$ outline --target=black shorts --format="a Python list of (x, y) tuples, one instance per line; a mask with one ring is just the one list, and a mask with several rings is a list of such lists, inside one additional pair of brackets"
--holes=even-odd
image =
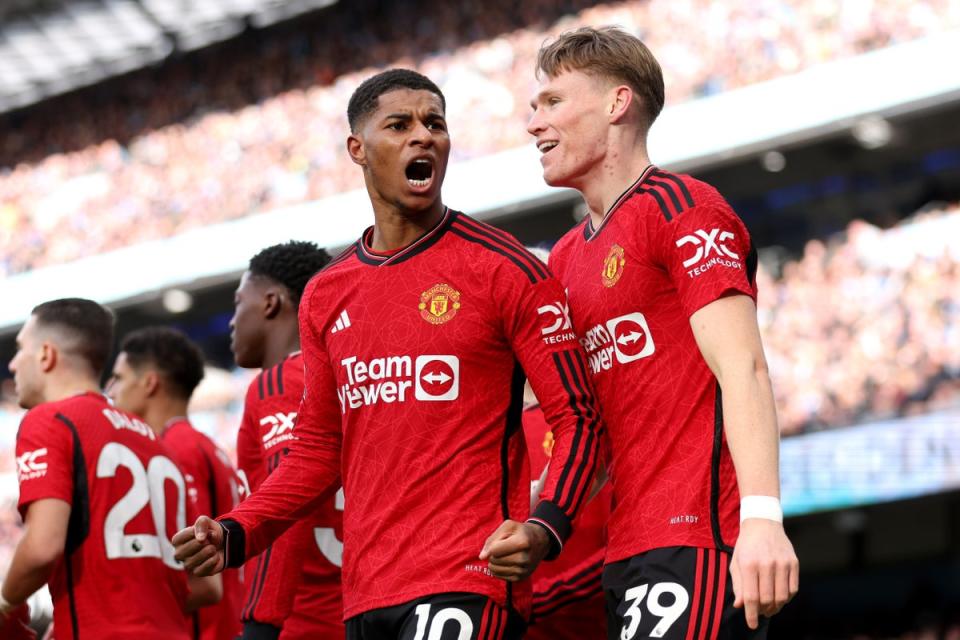
[(253, 621), (246, 621), (243, 625), (242, 632), (240, 638), (242, 640), (277, 640), (281, 632), (281, 629), (272, 625)]
[(514, 610), (505, 610), (485, 596), (467, 593), (449, 593), (428, 596), (396, 606), (367, 611), (346, 621), (346, 640), (518, 640), (523, 637), (525, 626), (523, 619)]
[(608, 623), (608, 640), (626, 640), (652, 638), (663, 638), (667, 640), (761, 640), (766, 638), (768, 621), (761, 617), (759, 629), (751, 630), (747, 627), (743, 609), (733, 609), (734, 596), (729, 573), (730, 554), (719, 550), (688, 547), (671, 547), (652, 550), (605, 566), (602, 579), (606, 600)]

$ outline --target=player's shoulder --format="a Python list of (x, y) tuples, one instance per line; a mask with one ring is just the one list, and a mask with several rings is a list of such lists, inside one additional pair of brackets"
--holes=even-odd
[(195, 429), (187, 419), (183, 418), (175, 421), (166, 428), (161, 439), (167, 446), (174, 445), (190, 445), (195, 446), (200, 445), (205, 437), (202, 433)]
[(700, 213), (720, 210), (732, 212), (730, 206), (716, 188), (708, 183), (687, 174), (680, 174), (653, 167), (641, 181), (635, 191), (631, 203), (635, 206), (643, 206), (656, 213), (655, 217), (668, 225), (677, 222), (690, 212), (699, 215)]
[(450, 224), (449, 231), (463, 242), (471, 260), (484, 266), (505, 267), (505, 271), (525, 278), (534, 284), (550, 278), (550, 272), (543, 262), (510, 233), (460, 212), (454, 212)]
[(589, 216), (585, 216), (580, 222), (563, 234), (559, 240), (554, 245), (550, 252), (551, 260), (551, 264), (556, 260), (561, 259), (566, 256), (569, 251), (573, 250), (576, 245), (585, 241), (589, 234), (588, 226)]
[(288, 356), (276, 365), (263, 369), (249, 384), (246, 397), (248, 407), (270, 402), (275, 399), (281, 399), (293, 395), (298, 401), (302, 395), (304, 380), (303, 360), (300, 351)]
[(21, 419), (20, 426), (20, 431), (30, 430), (33, 431), (47, 429), (57, 420), (57, 415), (60, 409), (60, 402), (45, 402), (30, 409), (25, 413)]
[(83, 393), (59, 400), (42, 403), (29, 410), (24, 416), (21, 425), (59, 424), (66, 425), (76, 428), (76, 423), (84, 422), (93, 417), (100, 417), (104, 409), (112, 408), (102, 395), (94, 393)]
[(306, 301), (308, 304), (310, 299), (320, 290), (362, 265), (356, 257), (360, 241), (356, 241), (331, 259), (329, 263), (311, 277), (304, 290), (301, 300), (301, 309)]

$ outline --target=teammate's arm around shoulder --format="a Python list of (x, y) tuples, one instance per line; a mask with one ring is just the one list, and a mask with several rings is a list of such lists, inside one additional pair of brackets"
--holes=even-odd
[(494, 278), (502, 292), (497, 297), (503, 301), (505, 331), (523, 371), (529, 378), (555, 439), (550, 467), (537, 504), (526, 523), (518, 523), (508, 520), (487, 540), (480, 558), (489, 562), (489, 567), (495, 576), (512, 581), (523, 579), (530, 575), (542, 559), (555, 557), (572, 531), (571, 523), (589, 491), (597, 466), (599, 434), (602, 428), (595, 398), (587, 372), (586, 360), (572, 327), (565, 290), (540, 261), (520, 247), (526, 269), (512, 270)]
[(714, 301), (693, 314), (689, 320), (700, 351), (720, 384), (726, 438), (735, 468), (741, 496), (741, 528), (730, 565), (731, 577), (735, 595), (735, 606), (744, 607), (748, 625), (754, 629), (758, 624), (758, 615), (770, 616), (776, 613), (797, 593), (799, 585), (799, 562), (782, 525), (782, 513), (779, 506), (779, 435), (771, 385), (756, 317), (756, 308), (752, 299), (745, 295), (731, 295)]

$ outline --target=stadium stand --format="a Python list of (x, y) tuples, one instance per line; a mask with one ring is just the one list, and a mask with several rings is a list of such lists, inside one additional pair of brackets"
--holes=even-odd
[(649, 1), (593, 5), (581, 0), (541, 0), (511, 12), (507, 0), (434, 5), (426, 21), (416, 0), (388, 3), (365, 0), (332, 7), (306, 29), (265, 34), (261, 40), (232, 45), (125, 78), (109, 91), (74, 95), (0, 118), (0, 128), (13, 132), (0, 139), (0, 220), (0, 274), (13, 274), (102, 252), (139, 241), (167, 237), (189, 229), (359, 188), (359, 175), (341, 152), (346, 132), (342, 108), (351, 89), (376, 66), (411, 65), (438, 80), (448, 97), (455, 159), (471, 158), (529, 143), (524, 128), (532, 85), (532, 57), (539, 43), (555, 32), (582, 24), (619, 23), (635, 31), (649, 43), (662, 62), (670, 89), (667, 103), (675, 103), (775, 77), (823, 62), (905, 41), (960, 25), (956, 4), (941, 0), (905, 3), (901, 0), (881, 0), (865, 5), (790, 2), (713, 3)]
[(0, 111), (15, 108), (163, 60), (172, 53), (203, 47), (236, 36), (249, 25), (263, 26), (331, 4), (334, 0), (211, 0), (201, 3), (182, 3), (175, 0), (101, 0), (22, 2), (18, 0), (3, 0), (0, 5), (3, 28), (0, 32)]
[(759, 310), (763, 335), (774, 384), (781, 429), (785, 435), (872, 420), (918, 413), (954, 405), (960, 398), (960, 306), (956, 295), (960, 288), (960, 254), (935, 238), (960, 235), (960, 208), (934, 206), (908, 223), (884, 232), (862, 221), (852, 223), (842, 237), (826, 243), (811, 239), (801, 259), (787, 263), (776, 281), (761, 268)]

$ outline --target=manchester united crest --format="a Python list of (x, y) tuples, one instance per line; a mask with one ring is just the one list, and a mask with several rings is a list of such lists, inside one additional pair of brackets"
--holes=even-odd
[(455, 316), (461, 305), (460, 300), (461, 293), (447, 284), (441, 283), (432, 287), (421, 294), (418, 307), (422, 318), (428, 322), (437, 325), (442, 324), (450, 320)]
[(603, 283), (606, 287), (613, 287), (618, 282), (622, 275), (625, 264), (624, 249), (620, 246), (614, 243), (611, 247), (604, 261), (601, 275)]

